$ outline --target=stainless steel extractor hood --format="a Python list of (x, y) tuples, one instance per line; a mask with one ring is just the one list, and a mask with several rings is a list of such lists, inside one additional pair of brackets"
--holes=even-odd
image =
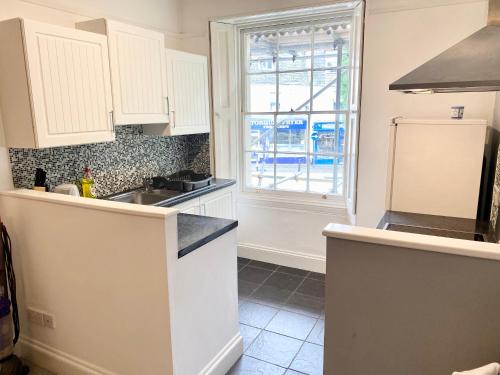
[(489, 0), (488, 25), (468, 37), (389, 85), (389, 90), (397, 90), (406, 93), (427, 93), (462, 92), (500, 91), (500, 0)]

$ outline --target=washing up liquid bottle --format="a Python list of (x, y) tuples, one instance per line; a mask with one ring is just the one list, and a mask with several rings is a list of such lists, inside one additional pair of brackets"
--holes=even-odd
[(95, 190), (94, 185), (95, 183), (93, 178), (91, 172), (90, 168), (86, 167), (84, 169), (84, 175), (81, 181), (82, 192), (82, 196), (88, 198), (96, 198)]

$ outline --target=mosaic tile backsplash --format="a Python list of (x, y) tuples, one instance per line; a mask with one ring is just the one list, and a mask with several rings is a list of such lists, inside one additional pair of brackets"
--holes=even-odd
[(209, 151), (209, 134), (202, 134), (168, 137), (145, 135), (141, 125), (132, 125), (116, 127), (116, 141), (111, 142), (41, 149), (9, 149), (14, 185), (18, 188), (33, 188), (35, 169), (39, 167), (47, 171), (47, 181), (51, 187), (64, 183), (74, 183), (82, 177), (84, 166), (90, 166), (95, 182), (96, 194), (100, 197), (141, 186), (143, 177), (148, 176), (167, 175), (183, 169), (192, 169), (200, 173), (209, 173), (210, 168)]
[[(499, 206), (495, 205), (495, 201), (493, 200), (492, 204), (490, 220), (490, 229), (494, 231), (495, 231), (496, 226), (498, 218), (499, 210)], [(496, 169), (494, 186), (498, 188), (500, 188), (500, 148), (499, 146), (499, 151), (497, 157), (497, 162)]]

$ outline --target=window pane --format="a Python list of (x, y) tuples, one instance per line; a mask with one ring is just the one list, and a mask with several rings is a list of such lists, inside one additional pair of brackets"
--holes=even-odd
[(247, 115), (245, 118), (245, 151), (274, 152), (274, 116), (270, 115)]
[(314, 193), (329, 194), (342, 194), (343, 172), (343, 157), (329, 156), (313, 154), (310, 159), (310, 174), (309, 191)]
[(247, 78), (248, 85), (247, 94), (247, 105), (246, 110), (249, 112), (272, 112), (276, 111), (276, 75), (273, 73), (271, 74), (248, 75)]
[(279, 154), (278, 152), (276, 159), (276, 190), (283, 190), (299, 192), (305, 192), (307, 188), (307, 173), (306, 156), (303, 154)]
[(279, 71), (301, 69), (310, 69), (311, 63), (312, 37), (312, 29), (311, 26), (301, 27), (279, 31)]
[[(313, 111), (320, 111), (343, 110), (347, 108), (348, 102), (348, 92), (349, 86), (347, 69), (341, 69), (339, 76), (337, 70), (314, 71), (313, 74), (314, 78), (313, 85)], [(338, 96), (337, 93), (337, 88), (339, 88)], [(336, 82), (339, 77), (340, 81)]]
[(324, 156), (312, 155), (310, 163), (310, 176), (309, 191), (324, 194), (332, 193), (334, 184), (334, 179), (333, 156)]
[(349, 54), (350, 48), (349, 44), (350, 40), (350, 28), (348, 24), (343, 25), (330, 25), (316, 26), (314, 36), (314, 68), (322, 68), (346, 66), (349, 66)]
[(277, 116), (277, 139), (276, 146), (278, 151), (285, 152), (306, 152), (306, 136), (308, 117), (304, 115), (289, 115), (285, 116)]
[(311, 115), (312, 128), (311, 129), (311, 141), (312, 145), (311, 150), (315, 153), (343, 153), (344, 149), (345, 135), (345, 126), (346, 116), (343, 114), (319, 114)]
[(293, 73), (283, 73), (279, 74), (279, 111), (285, 112), (298, 111), (306, 111), (310, 109), (310, 72), (295, 72)]
[(247, 71), (252, 73), (259, 72), (266, 72), (275, 71), (276, 65), (278, 36), (276, 31), (270, 32), (263, 32), (248, 34), (245, 36), (245, 40), (247, 48), (247, 54), (248, 58)]
[(265, 189), (272, 189), (274, 185), (274, 154), (268, 153), (263, 153), (247, 152), (245, 154), (246, 184), (248, 187)]

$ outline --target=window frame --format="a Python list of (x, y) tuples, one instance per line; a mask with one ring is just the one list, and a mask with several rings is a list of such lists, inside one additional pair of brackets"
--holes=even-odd
[[(346, 208), (349, 188), (349, 165), (347, 161), (349, 157), (348, 146), (352, 141), (350, 135), (351, 114), (354, 106), (351, 100), (353, 87), (352, 82), (352, 74), (355, 69), (353, 56), (358, 55), (363, 51), (356, 51), (358, 44), (355, 38), (358, 31), (354, 22), (354, 8), (346, 10), (333, 10), (328, 12), (316, 14), (284, 17), (261, 21), (258, 25), (241, 23), (236, 24), (236, 38), (238, 81), (238, 137), (239, 141), (238, 166), (239, 171), (238, 178), (242, 196), (249, 199), (257, 198), (261, 201), (277, 201), (290, 204), (309, 204), (315, 206)], [(246, 112), (245, 108), (247, 88), (247, 63), (244, 37), (245, 33), (272, 30), (279, 28), (291, 28), (309, 25), (313, 27), (319, 24), (342, 23), (342, 18), (350, 24), (349, 64), (334, 67), (314, 68), (313, 64), (310, 69), (299, 69), (279, 71), (279, 64), (271, 73), (275, 74), (297, 72), (309, 72), (311, 76), (311, 91), (313, 86), (313, 74), (317, 71), (334, 71), (338, 73), (343, 70), (347, 71), (348, 89), (347, 96), (348, 100), (346, 108), (329, 111), (286, 111), (258, 112)], [(275, 116), (294, 115), (308, 115), (308, 125), (306, 130), (307, 150), (299, 154), (308, 158), (313, 155), (309, 148), (310, 117), (317, 114), (345, 115), (343, 154), (344, 161), (342, 167), (342, 191), (338, 194), (326, 194), (310, 192), (297, 192), (282, 190), (261, 189), (247, 186), (246, 146), (245, 123), (245, 117), (249, 114)], [(311, 65), (314, 58), (314, 36), (312, 36), (311, 49)], [(276, 88), (276, 102), (279, 103), (279, 86), (277, 81)], [(307, 183), (309, 185), (309, 175), (310, 163), (307, 163)], [(339, 153), (328, 153), (328, 156), (337, 156)], [(311, 94), (310, 99), (312, 104), (313, 97)]]

